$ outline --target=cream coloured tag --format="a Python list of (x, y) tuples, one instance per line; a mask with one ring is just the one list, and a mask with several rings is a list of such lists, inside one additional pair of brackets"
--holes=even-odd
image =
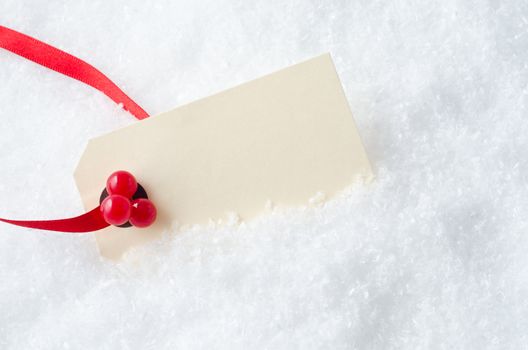
[(181, 224), (200, 224), (223, 219), (233, 211), (242, 219), (249, 219), (263, 211), (269, 201), (278, 207), (304, 205), (317, 193), (322, 192), (327, 199), (359, 179), (368, 179), (372, 177), (371, 169), (330, 56), (326, 54), (151, 118), (89, 141), (75, 173), (76, 182), (86, 209), (91, 209), (99, 205), (99, 197), (109, 174), (120, 169), (132, 172), (146, 190), (158, 209), (158, 219), (154, 225), (146, 229), (110, 227), (95, 234), (101, 255), (110, 258), (118, 258), (130, 248), (157, 237), (175, 221)]

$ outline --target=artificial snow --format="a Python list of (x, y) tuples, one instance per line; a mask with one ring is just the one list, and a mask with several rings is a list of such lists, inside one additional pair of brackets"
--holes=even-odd
[[(156, 114), (330, 50), (377, 177), (370, 185), (353, 188), (326, 203), (270, 213), (239, 225), (236, 218), (224, 225), (172, 229), (159, 241), (130, 253), (119, 264), (99, 258), (93, 236), (38, 232), (0, 224), (0, 349), (351, 349), (430, 348), (499, 349), (528, 348), (528, 2), (524, 1), (265, 1), (79, 1), (75, 2), (3, 0), (0, 23), (38, 38), (83, 58), (107, 74), (147, 111)], [(29, 219), (59, 218), (81, 214), (82, 206), (71, 175), (88, 139), (136, 122), (99, 91), (0, 50), (0, 195), (0, 217)]]

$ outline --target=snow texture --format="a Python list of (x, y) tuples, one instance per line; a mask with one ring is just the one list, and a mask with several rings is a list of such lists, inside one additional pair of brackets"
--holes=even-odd
[[(39, 38), (79, 56), (107, 74), (153, 115), (330, 50), (378, 179), (369, 186), (353, 189), (325, 204), (273, 213), (238, 226), (234, 221), (224, 226), (197, 227), (166, 234), (163, 240), (133, 252), (118, 264), (100, 259), (93, 236), (37, 232), (0, 225), (0, 349), (292, 349), (527, 349), (528, 341), (528, 1), (480, 1), (297, 1), (110, 1), (106, 0), (56, 1), (1, 0), (0, 23)], [(87, 139), (136, 122), (102, 93), (1, 50), (0, 55), (0, 194), (0, 216), (14, 218), (58, 218), (83, 212), (72, 174)]]

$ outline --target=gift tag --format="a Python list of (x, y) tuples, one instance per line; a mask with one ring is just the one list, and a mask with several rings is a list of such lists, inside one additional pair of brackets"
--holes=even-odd
[(230, 213), (235, 213), (243, 220), (248, 220), (263, 212), (270, 203), (279, 208), (308, 204), (309, 199), (320, 193), (329, 198), (352, 184), (372, 177), (370, 165), (330, 56), (326, 54), (151, 118), (103, 136), (90, 140), (75, 172), (75, 179), (86, 209), (99, 205), (102, 188), (109, 174), (118, 169), (125, 169), (133, 173), (158, 208), (158, 217), (154, 225), (146, 229), (110, 227), (95, 233), (100, 252), (105, 257), (118, 258), (130, 248), (156, 238), (175, 221), (182, 225), (202, 224), (226, 219)]

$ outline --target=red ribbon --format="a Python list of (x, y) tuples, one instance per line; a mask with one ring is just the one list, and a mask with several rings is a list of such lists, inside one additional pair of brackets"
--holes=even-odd
[[(38, 40), (26, 35), (0, 25), (0, 47), (43, 66), (82, 82), (102, 92), (118, 104), (122, 103), (124, 108), (140, 120), (150, 116), (106, 76), (101, 72), (91, 65), (78, 58)], [(35, 221), (0, 219), (1, 222), (24, 227), (45, 230), (65, 232), (89, 232), (102, 229), (110, 225), (103, 219), (99, 206), (89, 212), (74, 218), (55, 220), (41, 220)]]
[(118, 104), (122, 102), (124, 109), (132, 114), (138, 119), (146, 119), (149, 115), (143, 109), (130, 98), (116, 85), (107, 77), (101, 72), (94, 67), (80, 59), (36, 39), (2, 26), (0, 26), (0, 47), (5, 49), (34, 62), (84, 83), (102, 92)]
[(103, 218), (99, 206), (89, 212), (77, 217), (58, 220), (38, 221), (12, 220), (0, 218), (0, 221), (10, 224), (30, 228), (45, 230), (75, 233), (96, 231), (108, 227), (109, 225)]

